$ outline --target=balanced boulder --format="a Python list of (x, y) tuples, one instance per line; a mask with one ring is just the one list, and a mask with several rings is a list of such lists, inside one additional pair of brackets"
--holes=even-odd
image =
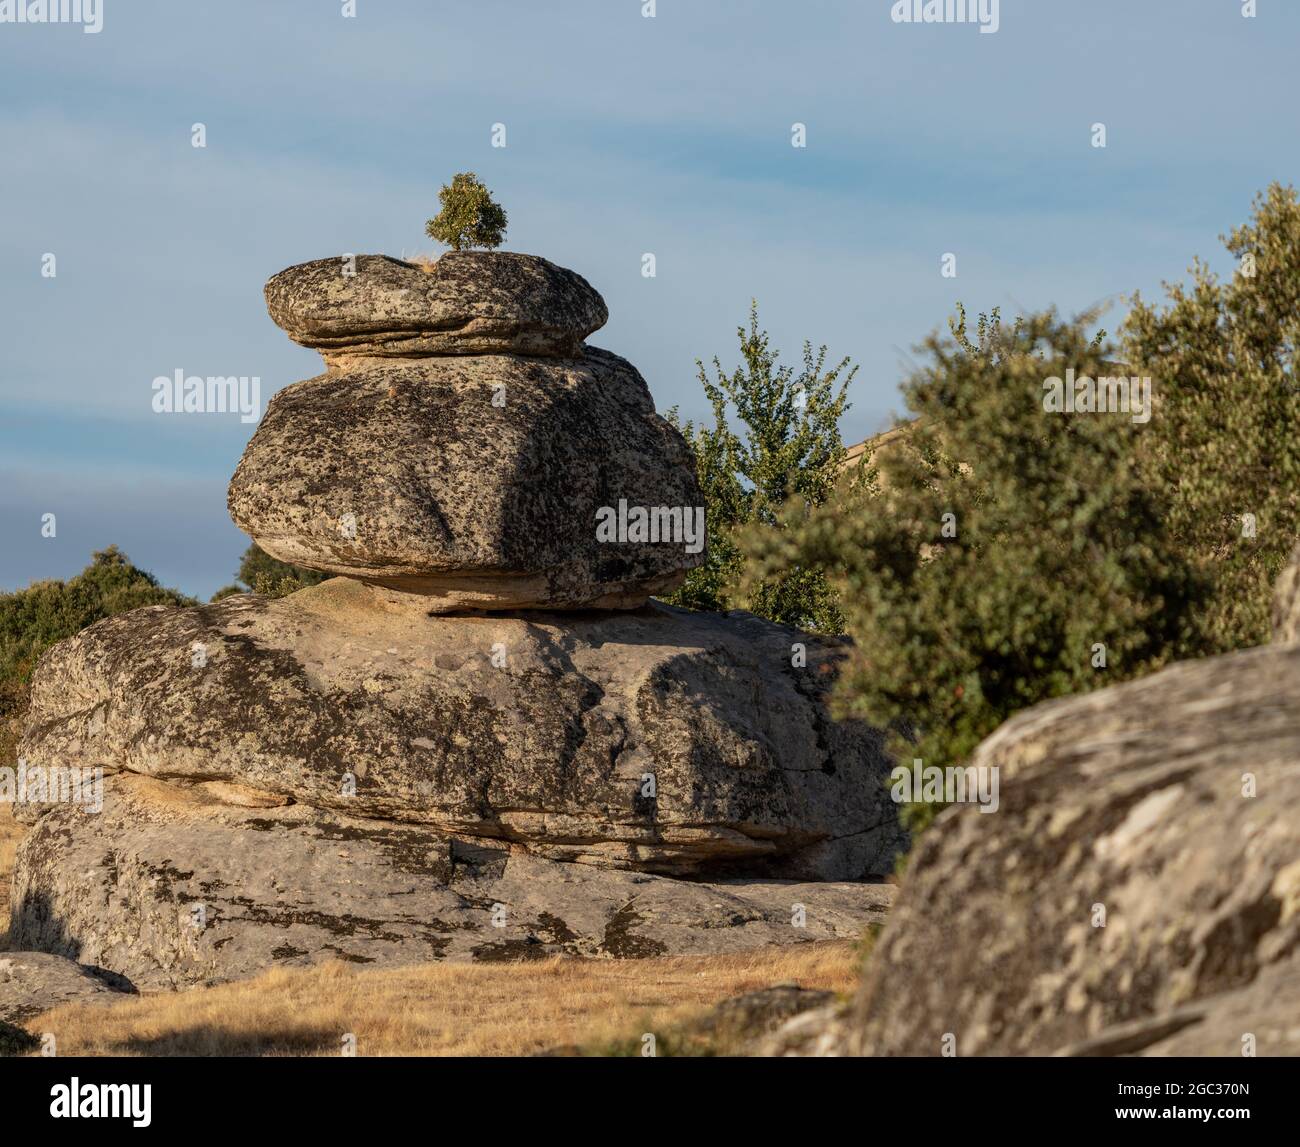
[(298, 343), (320, 351), (329, 363), (359, 356), (370, 357), (509, 353), (561, 357), (580, 356), (583, 340), (606, 323), (608, 314), (604, 301), (582, 276), (535, 256), (506, 252), (452, 251), (425, 267), (380, 255), (348, 255), (312, 261), (280, 271), (266, 284), (265, 295), (271, 317)]
[[(505, 355), (376, 360), (288, 387), (274, 397), (230, 484), (230, 515), (266, 552), (284, 561), (424, 595), (429, 610), (634, 607), (673, 588), (704, 558), (703, 507), (689, 451), (680, 434), (656, 414), (646, 384), (630, 363), (607, 352), (591, 350), (581, 359), (531, 359)], [(656, 539), (651, 542), (630, 531), (599, 533), (600, 518), (618, 514), (620, 502), (655, 513)]]
[(428, 608), (443, 612), (524, 608), (633, 608), (678, 586), (688, 570), (704, 561), (704, 509), (689, 449), (677, 430), (656, 414), (648, 388), (631, 363), (582, 343), (608, 316), (603, 300), (581, 277), (531, 255), (451, 251), (429, 269), (375, 255), (319, 260), (280, 272), (265, 288), (272, 317), (297, 341), (321, 350), (331, 370), (275, 395), (231, 482), (228, 501), (232, 517), (267, 553), (286, 562), (426, 596)]
[(326, 355), (328, 373), (279, 392), (246, 450), (228, 491), (231, 516), (273, 557), (340, 576), (279, 599), (250, 593), (187, 609), (147, 608), (105, 619), (49, 650), (35, 671), (21, 752), (29, 834), (18, 855), (12, 890), (12, 942), (107, 970), (142, 988), (180, 987), (333, 958), (384, 965), (447, 959), (504, 960), (553, 953), (616, 957), (718, 951), (852, 935), (881, 919), (892, 895), (886, 877), (905, 841), (884, 783), (889, 765), (878, 729), (831, 719), (827, 698), (845, 647), (743, 614), (697, 614), (653, 602), (705, 558), (704, 509), (687, 443), (655, 410), (646, 383), (628, 362), (582, 342), (605, 318), (604, 302), (580, 277), (527, 255), (451, 253), (430, 270), (379, 257), (317, 261), (278, 274), (266, 288), (272, 315), (296, 339)]

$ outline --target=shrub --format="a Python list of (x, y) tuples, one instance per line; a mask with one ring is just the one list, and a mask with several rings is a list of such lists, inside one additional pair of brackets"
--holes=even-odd
[[(746, 577), (747, 558), (738, 541), (745, 528), (760, 524), (778, 532), (794, 526), (831, 495), (845, 454), (837, 425), (848, 405), (845, 392), (856, 372), (846, 357), (830, 370), (825, 370), (826, 349), (804, 345), (802, 370), (780, 365), (766, 332), (758, 327), (757, 303), (751, 304), (749, 328), (737, 328), (742, 364), (729, 375), (715, 356), (713, 378), (698, 359), (699, 379), (713, 408), (713, 425), (680, 423), (676, 407), (667, 413), (693, 449), (706, 509), (708, 547), (704, 564), (689, 572), (683, 586), (665, 600), (688, 608), (719, 610), (741, 608), (778, 622), (821, 632), (841, 632), (843, 619), (825, 574), (796, 561), (754, 581)], [(743, 428), (743, 435), (733, 431), (729, 420), (733, 413)]]
[(1300, 383), (1296, 371), (1296, 349), (1300, 344), (1300, 203), (1293, 188), (1273, 184), (1255, 200), (1251, 220), (1222, 240), (1238, 264), (1236, 274), (1223, 283), (1198, 260), (1190, 267), (1191, 283), (1169, 286), (1165, 306), (1149, 305), (1137, 295), (1123, 330), (1124, 352), (1134, 370), (1152, 376), (1157, 402), (1155, 417), (1142, 440), (1148, 482), (1170, 490), (1169, 523), (1176, 540), (1216, 587), (1198, 622), (1205, 651), (1218, 652), (1268, 641), (1270, 589), (1300, 533), (1300, 443), (1294, 431), (1300, 416)]
[(26, 709), (30, 676), (43, 652), (52, 645), (73, 635), (97, 620), (147, 605), (194, 605), (196, 601), (174, 590), (162, 588), (154, 576), (136, 567), (114, 546), (93, 554), (91, 565), (69, 581), (45, 580), (19, 591), (0, 594), (0, 763), (12, 762), (23, 715)]
[(450, 185), (444, 185), (439, 192), (441, 209), (437, 216), (427, 221), (426, 232), (432, 238), (446, 244), (456, 251), (473, 247), (496, 248), (503, 242), (507, 221), (506, 212), (492, 198), (487, 189), (472, 172), (455, 174)]
[[(237, 581), (253, 592), (270, 596), (283, 596), (298, 589), (316, 585), (330, 576), (321, 572), (291, 565), (272, 557), (253, 542), (242, 556), (237, 576)], [(213, 600), (233, 592), (241, 592), (237, 585), (220, 590)]]
[(41, 654), (50, 646), (103, 618), (147, 605), (194, 605), (197, 600), (161, 586), (153, 575), (136, 567), (114, 545), (93, 555), (91, 565), (68, 581), (48, 580), (34, 583), (26, 589), (10, 593), (0, 593), (0, 681), (25, 683)]
[[(962, 764), (977, 744), (1012, 714), (1036, 702), (1133, 677), (1196, 650), (1189, 631), (1206, 591), (1169, 532), (1167, 491), (1142, 482), (1134, 447), (1153, 424), (1136, 425), (1124, 414), (1052, 414), (1043, 409), (1044, 380), (1072, 364), (1079, 374), (1109, 374), (1112, 349), (1087, 331), (1095, 316), (1064, 322), (1050, 312), (1029, 317), (1006, 330), (995, 314), (981, 320), (978, 341), (967, 336), (964, 312), (951, 322), (952, 336), (931, 335), (922, 348), (929, 359), (903, 387), (906, 404), (919, 421), (880, 461), (881, 482), (847, 479), (833, 504), (824, 505), (793, 530), (751, 529), (745, 542), (759, 578), (790, 567), (824, 569), (837, 590), (856, 647), (838, 685), (839, 712), (894, 729), (896, 751), (941, 766)], [(912, 828), (925, 825), (934, 808), (920, 804), (905, 810)]]

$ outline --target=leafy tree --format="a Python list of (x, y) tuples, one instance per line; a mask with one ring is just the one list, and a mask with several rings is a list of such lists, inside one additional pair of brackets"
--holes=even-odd
[[(691, 608), (718, 610), (742, 608), (778, 622), (821, 632), (841, 632), (843, 621), (835, 595), (822, 571), (796, 561), (755, 581), (746, 577), (747, 557), (739, 542), (745, 528), (759, 524), (779, 532), (793, 527), (831, 495), (845, 455), (837, 423), (848, 406), (846, 392), (857, 370), (847, 357), (826, 371), (826, 346), (814, 353), (810, 343), (804, 344), (802, 370), (779, 364), (766, 331), (759, 329), (757, 303), (752, 302), (748, 328), (737, 328), (742, 364), (728, 375), (715, 356), (712, 377), (702, 361), (697, 360), (698, 376), (713, 409), (713, 425), (680, 422), (676, 408), (669, 411), (669, 420), (679, 427), (695, 453), (699, 480), (705, 501), (708, 545), (705, 564), (689, 573), (683, 586), (666, 601)], [(744, 433), (734, 432), (730, 419), (734, 413)]]
[(115, 546), (93, 554), (91, 565), (70, 580), (42, 580), (23, 590), (0, 593), (0, 764), (11, 763), (21, 717), (26, 708), (30, 676), (41, 654), (52, 645), (73, 635), (97, 620), (147, 605), (194, 605), (196, 601), (176, 591), (161, 587), (154, 576), (134, 566)]
[(68, 581), (50, 580), (36, 582), (26, 589), (0, 595), (0, 680), (25, 682), (43, 650), (103, 618), (148, 605), (195, 605), (197, 600), (161, 586), (153, 575), (136, 567), (115, 545), (94, 554), (90, 566)]
[[(1151, 425), (1134, 425), (1127, 415), (1053, 414), (1043, 409), (1044, 381), (1072, 364), (1079, 374), (1110, 374), (1111, 347), (1087, 331), (1095, 315), (1066, 323), (1048, 311), (1004, 328), (994, 311), (972, 340), (961, 311), (948, 337), (933, 333), (921, 348), (928, 360), (903, 387), (906, 404), (918, 421), (879, 461), (881, 481), (847, 480), (838, 496), (791, 529), (751, 529), (744, 542), (760, 578), (788, 569), (821, 569), (839, 592), (855, 647), (837, 688), (839, 712), (893, 729), (899, 756), (942, 766), (963, 764), (977, 743), (1012, 714), (1036, 702), (1134, 677), (1195, 649), (1189, 629), (1207, 590), (1172, 539), (1167, 521), (1169, 492), (1143, 482), (1135, 444)], [(924, 826), (934, 809), (920, 804), (907, 810), (912, 827)]]
[(472, 172), (456, 173), (450, 185), (444, 185), (439, 192), (441, 210), (435, 217), (427, 221), (426, 230), (429, 237), (446, 244), (456, 251), (472, 247), (496, 248), (503, 242), (508, 220), (504, 209), (493, 200), (488, 190)]
[(1143, 442), (1148, 481), (1171, 490), (1170, 522), (1176, 541), (1215, 583), (1214, 595), (1199, 620), (1206, 652), (1217, 652), (1268, 641), (1270, 589), (1300, 534), (1300, 444), (1295, 433), (1300, 407), (1296, 355), (1300, 340), (1300, 206), (1294, 188), (1273, 184), (1255, 200), (1251, 220), (1222, 239), (1238, 267), (1225, 283), (1198, 260), (1190, 267), (1191, 284), (1166, 285), (1166, 306), (1149, 305), (1137, 295), (1123, 330), (1125, 354), (1134, 370), (1152, 376), (1157, 410)]

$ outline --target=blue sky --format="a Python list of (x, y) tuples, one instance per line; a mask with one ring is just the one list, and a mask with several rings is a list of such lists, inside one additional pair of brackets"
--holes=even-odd
[[(962, 300), (972, 312), (999, 304), (1006, 314), (1053, 304), (1068, 312), (1113, 298), (1112, 329), (1122, 314), (1121, 296), (1183, 275), (1194, 254), (1224, 267), (1218, 235), (1246, 219), (1253, 194), (1272, 180), (1295, 181), (1300, 139), (1294, 57), (1300, 41), (1300, 3), (1260, 0), (1258, 17), (1243, 19), (1240, 0), (1001, 0), (997, 34), (968, 25), (896, 25), (889, 0), (659, 0), (655, 18), (642, 17), (642, 0), (357, 0), (355, 18), (342, 17), (342, 0), (104, 0), (104, 30), (0, 22), (0, 589), (78, 572), (93, 550), (115, 542), (166, 583), (203, 596), (230, 580), (246, 541), (225, 515), (225, 487), (252, 429), (235, 415), (155, 415), (150, 382), (172, 372), (261, 376), (264, 395), (321, 370), (316, 354), (293, 345), (266, 315), (260, 288), (282, 266), (341, 252), (431, 252), (422, 226), (454, 171), (476, 170), (510, 213), (507, 248), (543, 255), (583, 273), (607, 298), (611, 320), (592, 340), (633, 360), (661, 407), (704, 413), (693, 360), (735, 357), (735, 329), (757, 296), (763, 323), (791, 362), (805, 337), (861, 364), (842, 431), (853, 442), (889, 422), (912, 347)], [(942, 253), (957, 254), (957, 279), (940, 276)], [(1090, 146), (1092, 123), (1107, 124), (1107, 148)], [(57, 537), (41, 537), (41, 514), (57, 513)], [(807, 148), (790, 146), (793, 123), (807, 124)], [(40, 277), (44, 253), (57, 255), (57, 279)], [(193, 123), (206, 124), (207, 148), (191, 147)], [(654, 280), (639, 273), (645, 251), (658, 259)], [(490, 146), (496, 122), (506, 124), (507, 147)]]

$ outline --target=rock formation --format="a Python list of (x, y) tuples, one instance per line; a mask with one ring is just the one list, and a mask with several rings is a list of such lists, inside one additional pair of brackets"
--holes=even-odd
[(979, 747), (971, 764), (1000, 770), (1000, 808), (992, 816), (954, 805), (920, 839), (855, 1006), (809, 1013), (765, 1043), (763, 1054), (1170, 1056), (1300, 1056), (1300, 644), (1278, 644), (1174, 666), (1130, 683), (1037, 706), (1011, 719)]
[(607, 317), (603, 300), (581, 277), (528, 255), (451, 253), (430, 271), (377, 256), (317, 261), (279, 273), (266, 287), (270, 313), (296, 340), (323, 352), (328, 373), (279, 392), (244, 454), (230, 487), (231, 515), (273, 556), (341, 576), (279, 600), (248, 594), (189, 609), (147, 608), (103, 621), (49, 651), (36, 672), (21, 753), (30, 769), (101, 768), (107, 775), (101, 811), (66, 801), (26, 806), (30, 829), (15, 870), (11, 943), (117, 974), (137, 988), (182, 987), (333, 957), (386, 965), (441, 959), (512, 959), (556, 952), (617, 957), (711, 951), (852, 935), (884, 914), (893, 889), (863, 880), (888, 873), (903, 839), (883, 782), (888, 765), (876, 730), (830, 720), (825, 701), (842, 649), (744, 614), (700, 615), (650, 602), (704, 557), (690, 526), (702, 512), (689, 451), (630, 363), (582, 342)]
[(92, 1000), (106, 1002), (121, 998), (124, 985), (110, 977), (96, 974), (68, 958), (43, 952), (21, 951), (0, 952), (0, 1023), (20, 1023), (41, 1012), (63, 1003)]

